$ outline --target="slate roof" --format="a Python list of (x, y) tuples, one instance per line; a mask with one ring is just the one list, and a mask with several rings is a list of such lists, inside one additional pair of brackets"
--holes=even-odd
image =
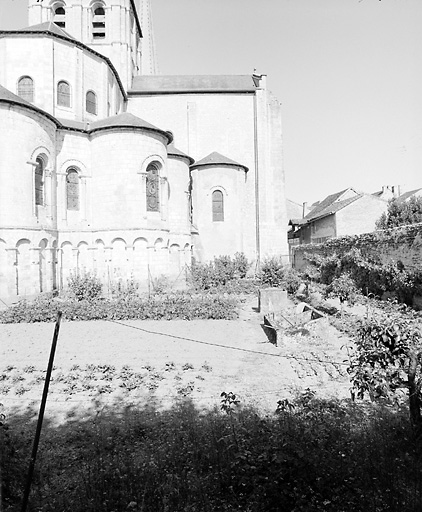
[(420, 188), (401, 194), (397, 200), (399, 201), (397, 202), (403, 202), (407, 200), (417, 193), (421, 191), (422, 191), (422, 188)]
[(13, 32), (24, 33), (43, 33), (45, 32), (52, 33), (58, 36), (70, 39), (76, 42), (77, 40), (71, 35), (53, 22), (49, 21), (39, 24), (33, 25)]
[(60, 126), (60, 122), (52, 115), (36, 106), (20, 97), (16, 95), (6, 88), (0, 85), (0, 102), (13, 104), (22, 106), (30, 109), (47, 117), (53, 121), (57, 126)]
[(191, 165), (191, 169), (206, 166), (214, 165), (236, 167), (242, 167), (247, 173), (248, 168), (244, 165), (237, 162), (217, 152), (213, 152), (207, 156)]
[(91, 122), (87, 130), (91, 133), (97, 131), (106, 129), (119, 127), (140, 128), (149, 131), (160, 133), (161, 135), (165, 135), (169, 143), (174, 139), (170, 133), (170, 132), (165, 131), (130, 113), (123, 113), (118, 115), (106, 118), (99, 121)]
[(346, 189), (339, 192), (332, 194), (328, 196), (316, 206), (311, 212), (307, 214), (303, 220), (303, 223), (307, 223), (318, 218), (318, 219), (335, 213), (350, 204), (363, 195), (358, 193), (353, 197), (342, 200), (338, 200), (350, 189)]
[(196, 93), (205, 92), (255, 92), (258, 87), (258, 84), (252, 75), (149, 75), (133, 77), (132, 88), (127, 92), (130, 94), (155, 94), (183, 93), (192, 92)]
[(189, 163), (189, 165), (192, 165), (195, 161), (194, 159), (180, 150), (175, 147), (173, 142), (167, 146), (167, 153), (170, 157), (171, 156), (179, 157), (188, 159)]

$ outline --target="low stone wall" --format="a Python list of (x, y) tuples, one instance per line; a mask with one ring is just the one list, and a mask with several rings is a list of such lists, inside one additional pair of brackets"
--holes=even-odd
[(401, 261), (406, 269), (421, 269), (422, 265), (422, 223), (419, 223), (392, 229), (382, 230), (355, 236), (348, 236), (332, 239), (322, 244), (312, 244), (296, 246), (293, 250), (293, 259), (292, 264), (295, 269), (302, 270), (309, 264), (304, 257), (304, 253), (318, 254), (325, 256), (335, 253), (341, 255), (349, 251), (353, 248), (360, 249), (363, 255), (379, 258), (382, 263), (388, 263), (394, 261)]

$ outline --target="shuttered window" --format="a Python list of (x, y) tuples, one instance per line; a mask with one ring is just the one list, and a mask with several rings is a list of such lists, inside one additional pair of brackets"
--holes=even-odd
[(92, 91), (88, 91), (86, 95), (86, 111), (89, 113), (96, 115), (97, 113), (97, 103), (96, 94)]
[(34, 85), (33, 80), (32, 78), (28, 76), (24, 76), (19, 79), (18, 84), (18, 96), (25, 100), (29, 102), (33, 102), (34, 100)]
[(154, 164), (150, 164), (147, 168), (146, 185), (146, 193), (147, 211), (155, 212), (159, 212), (159, 174), (158, 167)]
[(70, 107), (71, 105), (70, 96), (70, 86), (67, 82), (63, 81), (58, 82), (57, 91), (57, 103), (59, 106)]
[(43, 160), (40, 156), (36, 159), (35, 178), (35, 204), (41, 206), (44, 204), (44, 173), (45, 165)]
[(66, 177), (66, 186), (67, 210), (79, 210), (79, 177), (78, 173), (76, 169), (68, 169)]
[(54, 10), (54, 14), (53, 21), (56, 25), (62, 28), (65, 28), (65, 10), (63, 6), (59, 6)]
[(223, 193), (219, 190), (215, 190), (212, 195), (212, 211), (213, 221), (216, 222), (220, 221), (224, 221), (224, 210)]
[(105, 38), (105, 11), (102, 6), (94, 7), (93, 11), (92, 34), (94, 39), (101, 39)]

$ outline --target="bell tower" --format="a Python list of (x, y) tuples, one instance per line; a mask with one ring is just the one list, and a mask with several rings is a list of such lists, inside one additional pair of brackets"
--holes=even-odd
[(152, 14), (151, 4), (151, 0), (136, 0), (138, 13), (143, 35), (141, 42), (141, 68), (140, 75), (153, 75), (158, 74), (158, 66), (154, 38)]
[(141, 26), (134, 0), (45, 0), (41, 2), (34, 0), (28, 0), (29, 25), (33, 26), (47, 22), (52, 22), (65, 31), (71, 36), (97, 52), (109, 58), (118, 72), (125, 89), (130, 88), (133, 77), (141, 73)]

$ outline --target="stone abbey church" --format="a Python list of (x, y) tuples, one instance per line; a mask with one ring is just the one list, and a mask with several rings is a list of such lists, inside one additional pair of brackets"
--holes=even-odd
[(280, 105), (267, 89), (265, 75), (209, 76), (165, 76), (157, 74), (149, 0), (28, 0), (28, 28), (0, 31), (0, 298), (23, 296), (64, 288), (71, 272), (87, 270), (96, 273), (104, 284), (132, 278), (145, 285), (149, 279), (164, 275), (176, 279), (193, 257), (198, 261), (209, 261), (215, 256), (244, 252), (255, 264), (270, 255), (288, 255), (287, 244)]

